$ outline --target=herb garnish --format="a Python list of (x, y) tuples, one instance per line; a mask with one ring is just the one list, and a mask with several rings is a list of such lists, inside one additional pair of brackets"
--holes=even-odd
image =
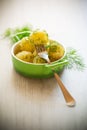
[(71, 48), (67, 48), (66, 55), (60, 62), (66, 61), (67, 59), (67, 64), (65, 66), (66, 68), (70, 69), (74, 68), (73, 69), (81, 70), (80, 71), (84, 70), (85, 66), (86, 67), (83, 61), (83, 59), (78, 53), (76, 49)]
[(20, 40), (24, 37), (28, 37), (32, 32), (32, 27), (27, 25), (24, 26), (20, 28), (16, 27), (15, 29), (9, 28), (4, 32), (3, 37), (5, 37), (6, 39), (6, 37), (10, 39), (11, 43), (14, 43)]

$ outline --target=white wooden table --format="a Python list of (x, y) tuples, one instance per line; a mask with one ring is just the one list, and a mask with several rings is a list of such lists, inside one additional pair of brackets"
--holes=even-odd
[[(24, 77), (16, 72), (15, 71), (12, 65), (10, 50), (11, 50), (11, 44), (5, 39), (0, 39), (0, 130), (5, 130), (3, 129), (10, 130), (83, 130), (87, 129), (87, 70), (82, 72), (71, 70), (64, 70), (61, 76), (62, 81), (73, 96), (76, 100), (76, 106), (72, 108), (66, 107), (65, 101), (56, 81), (54, 78), (44, 79), (33, 79)], [(0, 3), (0, 35), (9, 27), (21, 26), (27, 23), (31, 23), (35, 28), (39, 28), (44, 29), (50, 34), (50, 36), (62, 43), (67, 47), (72, 47), (78, 50), (83, 57), (86, 64), (87, 64), (87, 6), (87, 0), (63, 0), (65, 1), (57, 0), (27, 0), (23, 1), (19, 0), (2, 0)]]

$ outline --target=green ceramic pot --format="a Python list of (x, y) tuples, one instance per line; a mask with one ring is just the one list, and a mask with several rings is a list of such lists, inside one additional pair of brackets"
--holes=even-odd
[[(67, 61), (61, 62), (63, 63), (59, 62), (61, 60), (58, 60), (54, 62), (53, 62), (50, 64), (44, 63), (46, 64), (40, 64), (30, 63), (23, 61), (19, 59), (15, 56), (15, 51), (17, 51), (19, 42), (15, 44), (12, 46), (11, 52), (13, 65), (16, 71), (23, 75), (24, 76), (26, 76), (34, 78), (48, 78), (53, 76), (53, 70), (57, 72), (58, 73), (62, 71), (64, 67), (65, 64), (67, 64)], [(64, 55), (62, 58), (64, 58), (65, 54)]]

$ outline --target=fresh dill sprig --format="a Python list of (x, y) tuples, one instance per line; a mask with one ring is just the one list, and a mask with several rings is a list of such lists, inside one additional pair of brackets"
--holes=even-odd
[(11, 42), (11, 43), (15, 43), (22, 39), (24, 37), (28, 37), (32, 32), (32, 27), (28, 25), (25, 25), (19, 28), (19, 27), (14, 28), (10, 28), (6, 29), (6, 30), (3, 34), (4, 39), (5, 38), (9, 38)]
[(78, 70), (82, 71), (83, 70), (85, 69), (86, 65), (85, 65), (82, 57), (78, 54), (77, 50), (76, 50), (72, 48), (68, 48), (66, 52), (66, 56), (59, 62), (67, 60), (67, 65), (66, 63), (65, 68), (72, 69), (72, 68)]

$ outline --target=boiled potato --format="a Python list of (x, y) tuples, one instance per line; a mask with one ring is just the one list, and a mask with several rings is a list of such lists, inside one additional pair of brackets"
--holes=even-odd
[(48, 34), (44, 31), (37, 31), (33, 33), (32, 33), (30, 37), (29, 38), (30, 42), (34, 44), (35, 45), (41, 45), (39, 44), (46, 45), (48, 42)]
[(33, 54), (31, 52), (27, 51), (22, 51), (18, 53), (17, 52), (16, 57), (24, 61), (31, 62), (33, 61)]
[(19, 46), (20, 44), (21, 51), (27, 51), (34, 52), (35, 48), (34, 44), (30, 42), (28, 38), (23, 38), (20, 43)]
[(46, 60), (45, 60), (37, 55), (35, 58), (34, 56), (33, 63), (46, 63)]
[(52, 42), (51, 40), (51, 43), (47, 51), (48, 51), (48, 55), (51, 62), (55, 61), (61, 58), (64, 54), (64, 47), (60, 44), (55, 41)]

